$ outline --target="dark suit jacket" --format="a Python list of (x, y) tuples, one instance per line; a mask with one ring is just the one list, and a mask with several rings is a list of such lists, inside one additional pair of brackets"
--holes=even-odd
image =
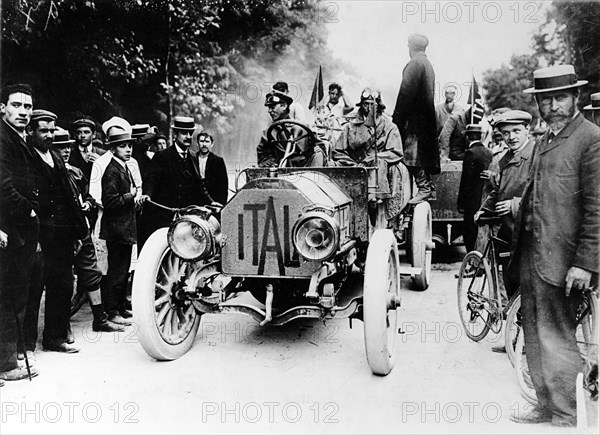
[(148, 177), (148, 181), (144, 183), (144, 191), (153, 201), (166, 206), (179, 208), (191, 205), (205, 205), (214, 202), (206, 189), (205, 184), (199, 173), (197, 160), (189, 152), (184, 164), (180, 164), (181, 159), (174, 145), (155, 154), (152, 160), (152, 168)]
[(439, 151), (436, 133), (437, 124), (434, 101), (435, 75), (433, 68), (424, 52), (415, 54), (403, 70), (402, 80), (393, 115), (393, 121), (397, 126), (401, 134), (404, 151), (405, 162), (406, 166), (424, 168), (430, 173), (435, 174), (440, 172), (440, 164)]
[[(224, 205), (226, 204), (228, 196), (228, 179), (226, 166), (223, 158), (211, 152), (210, 152), (208, 156), (206, 164), (204, 181), (207, 190), (212, 199)], [(193, 157), (195, 162), (199, 164), (198, 155), (194, 153)]]
[(119, 163), (113, 158), (107, 167), (102, 178), (102, 202), (104, 211), (101, 223), (100, 237), (108, 242), (118, 242), (126, 244), (132, 244), (136, 243), (136, 234), (137, 230), (136, 225), (134, 196), (131, 192), (131, 183), (125, 167)]
[[(93, 162), (86, 162), (82, 156), (77, 145), (74, 145), (71, 151), (70, 157), (68, 161), (69, 164), (76, 167), (80, 169), (88, 180), (92, 179), (91, 178), (91, 174)], [(92, 146), (92, 152), (99, 154), (99, 150), (96, 146)]]
[[(194, 159), (192, 153), (188, 152), (186, 160), (182, 163), (175, 146), (173, 145), (155, 154), (151, 161), (151, 170), (143, 185), (144, 193), (148, 195), (153, 202), (173, 208), (181, 208), (193, 205), (206, 205), (214, 202), (206, 189), (204, 181), (200, 176), (197, 159)], [(151, 213), (151, 231), (163, 227), (168, 226), (174, 214), (150, 205), (143, 208)]]
[(9, 247), (15, 247), (22, 246), (24, 242), (23, 238), (25, 233), (31, 233), (29, 228), (25, 229), (24, 226), (38, 225), (38, 219), (29, 217), (32, 210), (37, 212), (38, 204), (38, 192), (32, 165), (35, 152), (4, 120), (0, 120), (0, 229), (7, 233), (9, 241)]
[[(593, 272), (596, 279), (599, 271), (600, 217), (600, 128), (588, 121), (580, 113), (548, 144), (549, 131), (537, 142), (534, 152), (532, 169), (526, 183), (523, 196), (524, 202), (527, 195), (532, 195), (533, 207), (533, 248), (535, 269), (541, 279), (554, 286), (564, 286), (568, 269), (573, 266)], [(523, 206), (521, 206), (515, 224), (513, 239), (513, 250), (518, 250), (521, 235)]]
[(499, 165), (501, 169), (499, 176), (499, 183), (490, 193), (484, 201), (480, 209), (491, 214), (495, 212), (496, 203), (500, 201), (511, 200), (511, 213), (502, 216), (502, 225), (497, 236), (510, 243), (514, 226), (514, 220), (517, 214), (521, 200), (521, 196), (531, 167), (533, 150), (535, 144), (531, 139), (516, 156), (509, 151), (501, 159)]
[[(55, 211), (50, 201), (48, 187), (49, 183), (48, 179), (44, 176), (49, 167), (42, 159), (38, 153), (34, 150), (33, 168), (35, 169), (36, 183), (39, 188), (39, 213), (40, 223), (42, 231), (47, 231), (46, 236), (52, 238), (53, 235), (64, 234), (74, 240), (84, 239), (88, 234), (88, 225), (84, 215), (81, 209), (81, 203), (79, 199), (79, 192), (77, 188), (71, 181), (63, 160), (58, 151), (52, 150), (49, 151), (54, 163), (54, 169), (58, 170), (60, 179), (59, 186), (65, 199), (65, 204), (57, 204), (66, 207), (67, 221), (63, 223), (56, 222), (53, 215)], [(65, 224), (69, 226), (68, 230), (63, 227)]]
[(473, 214), (480, 208), (482, 195), (483, 184), (484, 180), (480, 178), (481, 172), (489, 167), (492, 159), (492, 152), (480, 142), (474, 142), (465, 153), (457, 203), (458, 208), (464, 210), (466, 214)]

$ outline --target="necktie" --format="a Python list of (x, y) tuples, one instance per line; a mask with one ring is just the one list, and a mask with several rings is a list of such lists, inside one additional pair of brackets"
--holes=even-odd
[(129, 180), (131, 185), (130, 187), (137, 187), (135, 184), (133, 177), (129, 168), (126, 164), (125, 166), (128, 177)]
[(183, 151), (181, 154), (181, 157), (185, 160), (187, 156), (187, 151)]

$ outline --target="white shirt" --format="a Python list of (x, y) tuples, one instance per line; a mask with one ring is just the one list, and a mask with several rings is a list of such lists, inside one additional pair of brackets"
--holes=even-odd
[(204, 155), (199, 154), (198, 159), (199, 157), (199, 171), (202, 178), (205, 178), (205, 172), (208, 155), (204, 156)]
[(51, 167), (54, 168), (54, 162), (51, 155), (49, 151), (47, 150), (43, 152), (34, 146), (35, 151), (39, 154), (43, 161)]

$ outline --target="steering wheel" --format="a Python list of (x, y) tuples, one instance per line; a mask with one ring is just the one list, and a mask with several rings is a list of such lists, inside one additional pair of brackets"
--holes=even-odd
[[(281, 168), (286, 166), (288, 159), (295, 153), (296, 145), (300, 140), (307, 139), (316, 141), (315, 136), (308, 126), (300, 122), (288, 119), (284, 119), (275, 122), (269, 126), (266, 132), (266, 137), (270, 139), (271, 142), (277, 143), (286, 144), (285, 153), (278, 166)], [(290, 137), (284, 140), (273, 140), (271, 137), (272, 132), (278, 127), (283, 128), (290, 133)], [(298, 127), (306, 133), (295, 136), (293, 131), (289, 127)]]

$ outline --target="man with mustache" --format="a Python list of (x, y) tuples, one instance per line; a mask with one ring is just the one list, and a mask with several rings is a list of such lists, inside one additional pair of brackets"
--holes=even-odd
[[(70, 183), (67, 171), (62, 157), (55, 149), (51, 149), (55, 128), (56, 115), (46, 110), (35, 110), (27, 129), (30, 141), (35, 151), (33, 162), (39, 194), (40, 240), (44, 263), (43, 281), (46, 291), (43, 343), (44, 350), (66, 353), (79, 353), (79, 348), (67, 343), (73, 283), (73, 269), (74, 256), (73, 241), (86, 238), (88, 230), (87, 223), (78, 199), (78, 194)], [(26, 344), (29, 351), (35, 346), (35, 342)]]
[(575, 312), (581, 300), (583, 288), (598, 285), (600, 230), (600, 128), (585, 119), (577, 109), (579, 90), (588, 81), (578, 80), (573, 65), (559, 65), (536, 70), (533, 76), (535, 86), (524, 91), (535, 96), (541, 116), (548, 125), (548, 130), (537, 142), (534, 150), (532, 168), (524, 188), (519, 212), (515, 224), (513, 243), (513, 264), (519, 267), (522, 296), (521, 308), (527, 361), (538, 402), (530, 414), (513, 416), (513, 421), (524, 423), (550, 422), (559, 426), (575, 426), (577, 422), (576, 405), (576, 376), (582, 369), (582, 362), (575, 334), (576, 327)]
[[(25, 129), (30, 120), (33, 109), (33, 95), (31, 87), (25, 84), (13, 84), (5, 87), (2, 91), (0, 106), (1, 117), (0, 126), (0, 227), (6, 234), (4, 249), (0, 250), (0, 380), (13, 381), (28, 378), (27, 370), (19, 366), (17, 359), (17, 344), (24, 319), (33, 264), (39, 233), (39, 221), (36, 211), (38, 207), (38, 193), (35, 181), (33, 166), (33, 149), (25, 142), (26, 136)], [(32, 368), (31, 375), (36, 377), (38, 369)]]
[[(156, 153), (152, 159), (151, 169), (143, 186), (144, 192), (152, 201), (165, 206), (175, 208), (180, 208), (192, 205), (207, 205), (216, 204), (207, 192), (204, 181), (199, 172), (198, 165), (193, 163), (189, 148), (192, 143), (192, 134), (195, 129), (194, 119), (190, 117), (176, 116), (173, 120), (174, 144), (162, 151)], [(173, 217), (173, 213), (150, 205), (145, 207), (145, 211), (151, 211), (150, 224), (151, 230), (150, 234), (159, 228), (168, 227)]]

